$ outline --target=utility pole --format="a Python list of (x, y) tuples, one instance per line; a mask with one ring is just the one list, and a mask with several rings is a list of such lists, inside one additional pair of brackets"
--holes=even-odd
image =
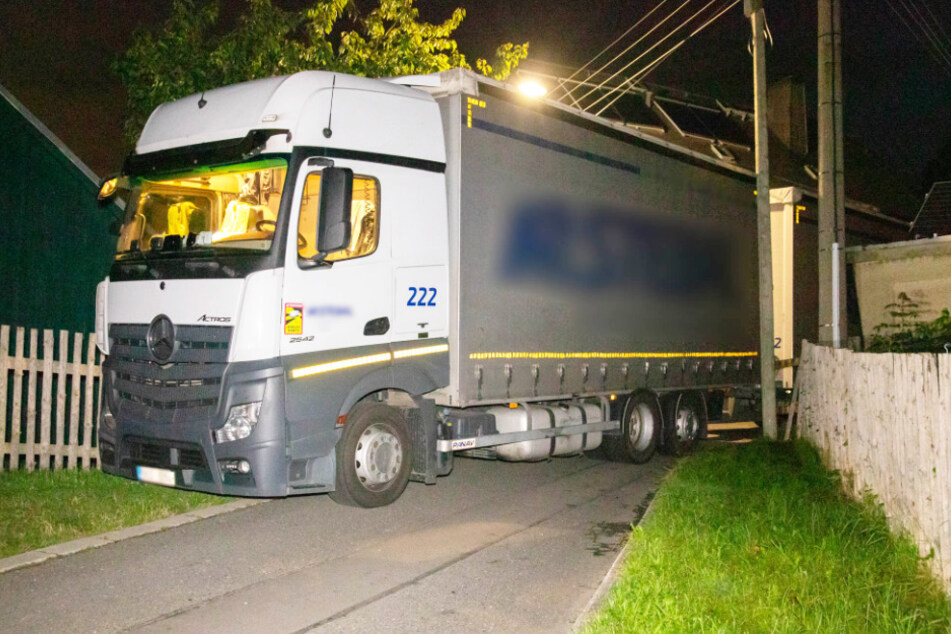
[(767, 438), (775, 440), (777, 436), (774, 354), (774, 334), (769, 181), (767, 106), (767, 90), (765, 60), (765, 19), (763, 0), (744, 0), (744, 12), (751, 22), (753, 40), (755, 148), (759, 275), (760, 343), (759, 349), (763, 431)]
[(819, 191), (818, 231), (819, 317), (819, 344), (840, 348), (847, 337), (846, 302), (844, 178), (842, 111), (841, 40), (840, 0), (818, 0), (818, 115)]

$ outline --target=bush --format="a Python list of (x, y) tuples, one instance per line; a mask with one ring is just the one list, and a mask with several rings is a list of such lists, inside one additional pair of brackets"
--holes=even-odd
[(899, 296), (897, 302), (886, 305), (894, 322), (881, 324), (875, 327), (876, 333), (871, 336), (866, 346), (867, 352), (914, 353), (929, 352), (933, 353), (948, 352), (951, 347), (951, 314), (947, 308), (943, 309), (939, 317), (929, 322), (918, 322), (920, 305), (903, 292)]

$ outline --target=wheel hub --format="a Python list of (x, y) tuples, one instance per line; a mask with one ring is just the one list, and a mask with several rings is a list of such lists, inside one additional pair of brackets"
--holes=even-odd
[(686, 408), (679, 408), (675, 423), (677, 435), (680, 440), (691, 440), (695, 439), (698, 433), (699, 425), (698, 415), (692, 409)]
[(654, 420), (650, 408), (645, 404), (641, 403), (634, 407), (629, 420), (629, 437), (631, 445), (638, 450), (643, 450), (650, 445), (652, 439), (654, 427)]
[(381, 424), (372, 424), (361, 435), (358, 441), (354, 459), (356, 473), (360, 481), (367, 489), (378, 490), (385, 488), (395, 480), (403, 462), (403, 448), (398, 438), (389, 427)]

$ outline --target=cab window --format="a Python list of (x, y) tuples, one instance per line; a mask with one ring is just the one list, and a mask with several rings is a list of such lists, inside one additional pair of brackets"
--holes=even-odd
[[(379, 183), (375, 178), (361, 175), (354, 175), (353, 194), (351, 209), (351, 239), (347, 248), (330, 253), (324, 260), (332, 262), (362, 257), (371, 254), (376, 250), (379, 239)], [(304, 188), (300, 212), (298, 231), (298, 253), (301, 258), (310, 258), (317, 254), (315, 239), (318, 215), (320, 176), (319, 172), (308, 175)]]
[(281, 158), (268, 158), (249, 163), (221, 166), (203, 166), (191, 172), (156, 179), (138, 178), (134, 183), (117, 247), (118, 254), (140, 251), (162, 250), (167, 236), (178, 236), (193, 246), (267, 251), (270, 247), (286, 175), (286, 161)]

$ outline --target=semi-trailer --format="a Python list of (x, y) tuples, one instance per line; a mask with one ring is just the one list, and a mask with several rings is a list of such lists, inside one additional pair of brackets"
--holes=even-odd
[(438, 74), (382, 80), (315, 71), (228, 86), (161, 105), (152, 113), (119, 177), (104, 184), (101, 199), (121, 194), (126, 200), (115, 260), (97, 291), (96, 333), (105, 358), (99, 432), (100, 467), (108, 473), (169, 486), (240, 496), (284, 496), (328, 491), (339, 502), (369, 507), (392, 503), (411, 479), (431, 484), (451, 470), (454, 452), (505, 460), (539, 460), (602, 448), (613, 459), (643, 463), (660, 447), (676, 452), (705, 434), (709, 396), (758, 383), (755, 179), (747, 170), (659, 140), (632, 128), (551, 101), (529, 99), (509, 85), (458, 68)]

